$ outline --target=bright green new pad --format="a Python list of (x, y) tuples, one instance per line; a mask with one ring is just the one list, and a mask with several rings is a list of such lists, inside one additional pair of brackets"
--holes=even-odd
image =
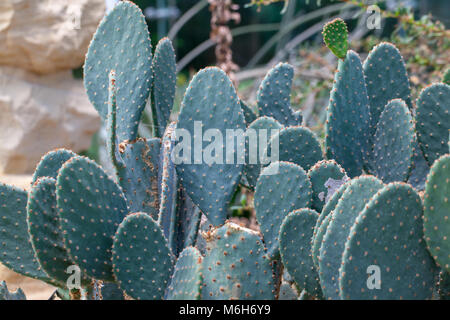
[(363, 67), (369, 100), (371, 120), (370, 123), (370, 136), (372, 137), (375, 133), (381, 114), (389, 102), (394, 99), (402, 99), (410, 109), (412, 106), (410, 95), (410, 86), (408, 76), (403, 58), (397, 48), (392, 43), (381, 43), (372, 49), (364, 63)]
[(44, 177), (48, 177), (56, 179), (58, 172), (60, 168), (66, 161), (75, 156), (78, 156), (74, 152), (64, 149), (58, 149), (51, 151), (44, 155), (37, 166), (32, 179), (32, 183), (36, 182), (39, 178)]
[(35, 255), (28, 232), (26, 207), (27, 203), (27, 191), (15, 187), (0, 183), (0, 262), (9, 268), (20, 274), (45, 281), (49, 281), (48, 277), (42, 269)]
[(152, 83), (152, 56), (151, 43), (145, 18), (139, 8), (130, 1), (120, 1), (109, 14), (104, 17), (97, 30), (89, 47), (84, 67), (84, 82), (88, 97), (103, 119), (107, 117), (108, 85), (108, 78), (111, 70), (115, 70), (116, 74), (117, 102), (117, 133), (118, 141), (132, 140), (137, 137), (137, 131), (141, 116), (149, 96)]
[(134, 141), (121, 143), (119, 147), (119, 155), (117, 173), (119, 178), (119, 182), (125, 195), (130, 212), (145, 212), (151, 215), (154, 219), (158, 219), (159, 207), (158, 176), (159, 158), (161, 143), (160, 139), (156, 138), (148, 140), (141, 138)]
[(407, 106), (402, 100), (397, 99), (389, 102), (380, 116), (373, 142), (374, 144), (372, 163), (371, 167), (375, 175), (385, 183), (397, 181), (406, 181), (410, 172), (412, 160), (414, 153), (413, 147), (414, 133), (414, 125), (411, 114)]
[(267, 152), (267, 147), (269, 144), (271, 137), (277, 134), (282, 127), (279, 122), (272, 118), (264, 116), (252, 122), (248, 127), (246, 133), (246, 164), (243, 173), (246, 179), (248, 187), (253, 190), (254, 189), (262, 167), (262, 163), (265, 156), (261, 156), (261, 152)]
[(152, 109), (154, 130), (157, 137), (162, 137), (162, 136), (169, 121), (174, 102), (176, 87), (176, 61), (175, 52), (170, 39), (168, 38), (162, 38), (156, 46), (153, 62), (154, 83), (153, 84), (153, 100)]
[[(412, 187), (403, 183), (393, 183), (384, 187), (371, 200), (357, 218), (352, 228), (346, 243), (339, 276), (340, 298), (345, 299), (389, 299), (416, 299), (421, 300), (431, 298), (435, 287), (436, 269), (435, 265), (427, 250), (423, 235), (422, 205), (420, 197)], [(374, 286), (380, 284), (379, 289)], [(377, 280), (381, 280), (381, 284)]]
[(0, 284), (0, 301), (15, 300), (26, 300), (26, 296), (21, 288), (17, 289), (14, 293), (9, 291), (5, 281), (1, 281)]
[(294, 73), (294, 70), (292, 66), (286, 63), (279, 63), (267, 73), (261, 84), (257, 93), (257, 101), (259, 116), (265, 116), (272, 117), (284, 126), (294, 126), (301, 125), (302, 121), (302, 117), (299, 112), (294, 112), (291, 107), (290, 96)]
[(36, 256), (43, 270), (63, 288), (66, 287), (66, 283), (69, 276), (66, 272), (68, 268), (74, 264), (70, 258), (64, 244), (63, 232), (56, 206), (56, 179), (44, 177), (37, 180), (32, 187), (28, 198), (27, 209), (27, 215), (28, 229)]
[(165, 290), (168, 285), (173, 268), (173, 259), (170, 250), (159, 226), (150, 216), (145, 213), (135, 213), (127, 216), (120, 225), (114, 237), (114, 242), (112, 250), (112, 259), (114, 274), (117, 281), (120, 287), (126, 294), (135, 299), (140, 300), (158, 300), (163, 298)]
[(361, 61), (358, 55), (352, 51), (348, 51), (345, 61), (339, 60), (338, 72), (335, 75), (335, 81), (330, 96), (330, 100), (327, 111), (326, 132), (325, 144), (328, 159), (334, 159), (344, 168), (348, 175), (352, 178), (361, 174), (364, 165), (370, 153), (369, 142), (369, 133), (370, 119), (369, 104), (363, 72)]
[[(228, 205), (240, 180), (245, 158), (244, 136), (246, 127), (239, 100), (231, 81), (223, 71), (215, 67), (200, 70), (191, 81), (184, 97), (176, 129), (177, 144), (174, 150), (174, 155), (177, 172), (181, 182), (191, 199), (208, 218), (212, 224), (217, 225), (223, 224), (226, 217)], [(236, 134), (237, 138), (227, 136), (227, 132)]]
[(383, 187), (383, 182), (372, 176), (362, 176), (352, 180), (349, 184), (333, 212), (319, 252), (319, 275), (322, 288), (324, 295), (327, 299), (339, 299), (339, 271), (341, 260), (345, 247), (345, 243), (349, 235), (352, 226), (357, 217), (372, 197), (377, 191)]
[(437, 263), (444, 269), (450, 272), (450, 222), (449, 218), (450, 214), (450, 155), (445, 155), (435, 161), (427, 178), (424, 199), (424, 229), (425, 239), (431, 254)]
[(181, 253), (176, 263), (166, 295), (166, 300), (200, 300), (202, 279), (202, 257), (198, 249), (191, 247), (186, 247)]
[(417, 105), (416, 116), (416, 128), (418, 136), (418, 140), (428, 164), (431, 166), (440, 156), (449, 152), (450, 109), (450, 86), (442, 83), (437, 83), (426, 88), (421, 92), (416, 104)]
[(297, 164), (306, 170), (309, 170), (312, 166), (323, 158), (321, 147), (316, 135), (309, 129), (305, 127), (298, 126), (296, 127), (289, 127), (281, 129), (278, 136), (273, 137), (269, 146), (273, 152), (273, 146), (274, 142), (279, 144), (279, 161), (285, 161)]
[(328, 48), (332, 51), (334, 55), (341, 59), (345, 59), (348, 49), (349, 45), (348, 40), (348, 33), (347, 26), (343, 20), (338, 18), (329, 22), (324, 26), (323, 31), (323, 37), (324, 41)]
[(311, 167), (308, 172), (308, 177), (311, 181), (313, 192), (313, 200), (312, 207), (319, 212), (321, 212), (327, 198), (329, 190), (327, 181), (330, 179), (337, 180), (342, 180), (346, 175), (345, 170), (338, 164), (333, 160), (324, 160), (318, 162)]
[(111, 258), (112, 239), (120, 223), (128, 212), (126, 200), (120, 188), (95, 162), (84, 157), (74, 157), (65, 163), (60, 170), (57, 180), (56, 191), (57, 205), (61, 219), (61, 225), (64, 232), (64, 243), (72, 259), (81, 269), (84, 273), (98, 280), (113, 281)]
[(263, 169), (257, 183), (254, 198), (254, 204), (256, 215), (269, 257), (274, 259), (278, 256), (279, 250), (279, 233), (280, 227), (284, 219), (288, 214), (296, 209), (305, 208), (310, 206), (312, 201), (312, 187), (305, 171), (299, 166), (295, 164), (287, 162), (275, 162)]
[(209, 300), (259, 300), (274, 299), (274, 285), (272, 277), (272, 269), (270, 261), (266, 258), (262, 241), (256, 232), (239, 226), (233, 223), (227, 222), (224, 226), (215, 229), (207, 234), (206, 240), (207, 242), (206, 255), (203, 260), (204, 269), (203, 274), (202, 299)]
[(284, 219), (280, 229), (279, 237), (281, 258), (284, 266), (300, 288), (305, 290), (312, 295), (321, 296), (321, 291), (317, 271), (314, 266), (311, 254), (311, 240), (316, 222), (318, 217), (318, 213), (311, 209), (304, 208), (292, 212)]

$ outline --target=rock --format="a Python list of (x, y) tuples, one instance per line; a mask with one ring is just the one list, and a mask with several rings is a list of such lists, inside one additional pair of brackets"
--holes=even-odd
[(0, 65), (12, 66), (43, 74), (53, 73), (62, 70), (77, 68), (82, 65), (90, 42), (97, 27), (105, 12), (105, 0), (48, 0), (44, 1), (28, 0), (0, 0)]
[(68, 148), (76, 152), (89, 148), (92, 135), (100, 128), (100, 120), (96, 111), (89, 101), (84, 89), (82, 81), (74, 79), (70, 71), (66, 71), (48, 75), (39, 76), (24, 70), (8, 67), (0, 67), (0, 173), (12, 173), (16, 174), (33, 172), (42, 155), (55, 148), (63, 147)]

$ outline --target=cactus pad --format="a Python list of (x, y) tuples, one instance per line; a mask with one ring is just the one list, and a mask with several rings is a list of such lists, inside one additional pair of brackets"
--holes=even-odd
[(263, 169), (257, 183), (254, 200), (254, 205), (256, 213), (256, 217), (260, 227), (268, 253), (269, 257), (276, 259), (279, 252), (279, 233), (280, 227), (285, 217), (291, 212), (296, 209), (305, 208), (311, 206), (312, 192), (311, 184), (304, 170), (299, 166), (295, 164), (286, 162), (275, 162)]
[(74, 157), (65, 163), (60, 170), (57, 180), (57, 205), (61, 219), (61, 225), (64, 232), (64, 242), (71, 258), (81, 269), (84, 273), (95, 279), (109, 281), (113, 280), (111, 260), (111, 253), (112, 239), (120, 223), (128, 212), (126, 200), (120, 188), (95, 162), (83, 157)]
[[(231, 81), (222, 70), (214, 67), (201, 70), (195, 75), (186, 91), (178, 121), (176, 131), (178, 142), (174, 150), (175, 158), (177, 158), (176, 169), (181, 183), (192, 200), (215, 226), (224, 223), (227, 212), (227, 207), (240, 180), (245, 156), (244, 142), (234, 138), (226, 139), (226, 131), (232, 129), (241, 132), (243, 141), (246, 126), (238, 98)], [(210, 143), (203, 141), (203, 134), (199, 130), (213, 134)], [(225, 141), (230, 145), (225, 149)], [(229, 141), (233, 141), (233, 146)]]
[(450, 222), (449, 218), (450, 212), (450, 155), (445, 155), (435, 161), (427, 178), (424, 200), (424, 229), (425, 239), (431, 254), (437, 263), (444, 269), (450, 272)]
[(0, 301), (13, 300), (26, 300), (26, 297), (22, 289), (18, 289), (14, 292), (10, 292), (8, 289), (5, 281), (1, 281), (0, 284)]
[[(419, 196), (412, 187), (406, 184), (397, 182), (389, 184), (379, 191), (370, 201), (358, 217), (352, 228), (345, 246), (340, 273), (340, 291), (342, 299), (428, 299), (432, 297), (435, 285), (436, 267), (426, 248), (423, 238), (422, 204)], [(380, 289), (369, 288), (369, 266), (379, 267), (381, 283)], [(376, 279), (370, 283), (377, 284)]]
[(311, 209), (300, 209), (292, 212), (285, 218), (281, 226), (279, 235), (280, 245), (280, 252), (282, 260), (284, 266), (300, 288), (302, 288), (312, 295), (320, 296), (321, 292), (318, 275), (313, 263), (311, 255), (311, 239), (318, 216), (317, 212)]
[(127, 216), (120, 225), (114, 238), (114, 242), (112, 250), (112, 258), (114, 273), (116, 279), (120, 287), (126, 294), (135, 299), (140, 300), (158, 300), (164, 297), (165, 290), (169, 282), (173, 267), (173, 259), (170, 250), (159, 226), (150, 216), (145, 213), (135, 213)]
[(334, 159), (344, 168), (348, 175), (352, 178), (361, 174), (363, 167), (367, 161), (369, 152), (369, 132), (370, 118), (369, 105), (361, 61), (358, 55), (354, 51), (349, 51), (345, 60), (340, 60), (337, 73), (335, 75), (335, 82), (330, 96), (330, 100), (327, 111), (326, 132), (326, 138), (325, 138), (327, 157), (330, 159)]
[(108, 78), (111, 70), (115, 70), (117, 84), (117, 136), (119, 141), (134, 140), (137, 136), (137, 131), (141, 116), (149, 96), (152, 82), (152, 62), (151, 43), (145, 18), (139, 8), (131, 2), (125, 1), (118, 3), (110, 13), (104, 17), (97, 30), (89, 47), (84, 67), (84, 82), (88, 97), (103, 119), (107, 118), (108, 84)]
[(206, 255), (203, 260), (203, 264), (205, 267), (203, 271), (204, 282), (202, 288), (202, 298), (209, 300), (218, 300), (231, 299), (250, 300), (274, 299), (274, 285), (272, 277), (272, 269), (270, 261), (266, 258), (262, 241), (256, 232), (239, 226), (233, 223), (227, 222), (224, 226), (215, 229), (206, 235), (207, 244)]
[(428, 164), (431, 166), (440, 156), (449, 152), (450, 109), (450, 86), (445, 84), (437, 83), (426, 88), (421, 92), (417, 101), (416, 120), (416, 128), (418, 135), (418, 140)]
[(32, 179), (32, 183), (36, 182), (39, 178), (44, 177), (48, 177), (56, 179), (58, 172), (60, 168), (66, 161), (75, 156), (78, 156), (70, 150), (62, 149), (57, 149), (52, 151), (51, 151), (44, 155), (37, 166)]
[(261, 116), (265, 116), (272, 117), (284, 126), (294, 126), (301, 125), (302, 121), (302, 117), (298, 112), (294, 112), (291, 107), (290, 96), (294, 73), (294, 70), (292, 66), (286, 63), (280, 63), (269, 71), (262, 82), (257, 93), (257, 102), (259, 114)]
[(341, 59), (345, 59), (348, 49), (349, 45), (348, 40), (348, 32), (346, 23), (342, 19), (338, 18), (329, 22), (324, 26), (323, 31), (323, 37), (324, 41), (328, 48), (332, 51), (334, 55)]
[(199, 251), (193, 247), (187, 247), (181, 252), (174, 268), (174, 272), (171, 279), (166, 296), (166, 300), (195, 300), (200, 299), (202, 279), (202, 257)]

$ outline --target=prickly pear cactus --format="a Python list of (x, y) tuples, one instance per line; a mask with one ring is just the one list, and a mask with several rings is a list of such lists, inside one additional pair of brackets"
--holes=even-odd
[(56, 179), (59, 170), (64, 163), (71, 158), (78, 156), (74, 152), (64, 149), (57, 149), (52, 151), (51, 151), (44, 155), (41, 159), (37, 166), (32, 179), (32, 183), (35, 183), (39, 178), (46, 177)]
[(329, 22), (324, 26), (323, 31), (323, 37), (324, 41), (328, 48), (332, 51), (334, 55), (341, 59), (345, 59), (349, 47), (348, 40), (348, 33), (347, 26), (343, 20), (338, 18)]

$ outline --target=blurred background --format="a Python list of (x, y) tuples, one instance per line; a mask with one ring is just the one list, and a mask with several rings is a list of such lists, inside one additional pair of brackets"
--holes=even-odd
[[(256, 92), (260, 82), (267, 71), (279, 62), (290, 62), (295, 68), (295, 78), (292, 93), (292, 105), (303, 112), (305, 124), (322, 137), (327, 105), (337, 63), (335, 56), (323, 45), (321, 30), (326, 22), (337, 17), (343, 18), (349, 27), (351, 49), (357, 51), (363, 60), (374, 45), (384, 41), (393, 42), (399, 49), (405, 59), (414, 99), (423, 87), (440, 80), (450, 64), (450, 0), (389, 0), (385, 1), (349, 0), (135, 0), (146, 16), (154, 48), (160, 39), (168, 36), (173, 42), (177, 56), (178, 71), (176, 100), (172, 116), (175, 120), (185, 90), (191, 78), (199, 69), (213, 65), (221, 66), (232, 78), (240, 96), (250, 107), (255, 107)], [(85, 155), (108, 167), (104, 150), (105, 131), (101, 129), (100, 119), (87, 97), (82, 83), (84, 58), (91, 39), (101, 19), (119, 0), (0, 0), (0, 181), (28, 188), (33, 170), (43, 154), (53, 149), (64, 147)], [(31, 299), (50, 296), (52, 288), (13, 274), (0, 266), (0, 279), (5, 279), (13, 289), (20, 285)], [(152, 136), (150, 108), (146, 108), (139, 134), (145, 137)], [(235, 210), (245, 211), (246, 203), (237, 198)]]

